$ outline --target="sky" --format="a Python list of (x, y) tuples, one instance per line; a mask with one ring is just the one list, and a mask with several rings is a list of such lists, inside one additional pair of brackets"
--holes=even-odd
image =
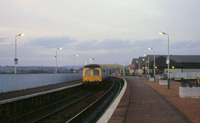
[[(155, 49), (155, 53), (161, 55), (167, 55), (167, 35), (161, 35), (157, 32), (162, 31), (169, 34), (169, 51), (171, 55), (199, 55), (200, 37), (200, 0), (114, 0), (0, 0), (0, 65), (3, 66), (9, 65), (10, 66), (14, 65), (15, 51), (15, 38), (17, 41), (17, 50), (18, 66), (55, 66), (56, 62), (55, 54), (57, 49), (57, 62), (58, 66), (78, 65), (83, 65), (89, 62), (89, 58), (94, 58), (93, 63), (104, 64), (130, 64), (133, 58), (143, 57), (145, 53), (152, 56), (153, 52), (148, 50), (149, 47)], [(26, 36), (15, 36), (24, 32)], [(59, 46), (63, 48), (62, 50), (58, 50)], [(74, 57), (77, 53), (79, 56)]]

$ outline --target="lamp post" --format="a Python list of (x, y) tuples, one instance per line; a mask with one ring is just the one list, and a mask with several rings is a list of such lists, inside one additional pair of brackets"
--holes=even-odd
[(56, 57), (55, 55), (56, 59), (56, 69), (55, 73), (57, 73), (57, 50), (62, 50), (62, 48), (60, 47), (56, 49)]
[(77, 54), (73, 56), (73, 74), (74, 72), (74, 59), (77, 55), (78, 58), (78, 54)]
[[(148, 62), (147, 60), (148, 64), (148, 71), (147, 69), (148, 73), (147, 71), (148, 75), (147, 73), (148, 77), (147, 77), (149, 81), (149, 56), (148, 58)], [(143, 55), (147, 57), (147, 55), (145, 54)]]
[[(146, 74), (145, 68), (146, 66), (145, 59), (142, 59), (142, 60), (144, 63), (144, 74)], [(143, 62), (142, 65), (143, 66)], [(143, 69), (143, 67), (141, 68)]]
[(14, 73), (16, 74), (17, 73), (16, 68), (17, 63), (18, 64), (17, 51), (17, 36), (24, 36), (25, 34), (26, 33), (22, 33), (15, 36), (15, 59), (14, 57), (15, 68)]
[(130, 67), (128, 67), (129, 69), (129, 73), (131, 77), (131, 61), (130, 63)]
[(167, 38), (168, 42), (168, 56), (166, 62), (168, 65), (168, 89), (170, 89), (170, 84), (169, 71), (170, 58), (169, 57), (169, 34), (168, 34), (164, 32), (161, 32), (160, 30), (159, 34), (163, 35), (167, 35), (168, 39)]
[(155, 68), (155, 49), (151, 48), (147, 48), (150, 50), (154, 50), (154, 82), (156, 82), (155, 73), (156, 75)]

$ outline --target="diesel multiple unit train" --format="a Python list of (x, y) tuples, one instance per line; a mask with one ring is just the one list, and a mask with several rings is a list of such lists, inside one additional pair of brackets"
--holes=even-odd
[(106, 67), (101, 66), (96, 64), (91, 64), (84, 66), (83, 71), (83, 83), (99, 83), (101, 82), (110, 75), (111, 75), (111, 69)]

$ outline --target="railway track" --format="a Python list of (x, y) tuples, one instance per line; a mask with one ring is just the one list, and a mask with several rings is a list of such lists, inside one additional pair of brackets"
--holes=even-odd
[(0, 122), (29, 122), (36, 121), (51, 114), (60, 108), (60, 107), (68, 105), (74, 100), (72, 99), (77, 99), (77, 97), (82, 98), (87, 94), (90, 92), (85, 90), (84, 89), (83, 91), (81, 83), (77, 85), (69, 86), (49, 91), (45, 92), (38, 93), (17, 98), (5, 100), (0, 102)]
[(92, 103), (77, 114), (73, 117), (66, 122), (97, 122), (98, 120), (109, 106), (116, 98), (120, 92), (123, 86), (123, 82), (116, 78), (111, 78), (112, 84), (108, 90), (107, 90), (98, 98)]
[(100, 117), (109, 105), (119, 92), (122, 86), (120, 80), (112, 77), (109, 81), (103, 82), (104, 86), (100, 87), (92, 87), (86, 88), (81, 85), (74, 87), (50, 93), (47, 95), (40, 95), (36, 97), (30, 97), (26, 99), (20, 100), (3, 104), (0, 105), (0, 122), (67, 122), (76, 122), (87, 121), (85, 122), (96, 121)]

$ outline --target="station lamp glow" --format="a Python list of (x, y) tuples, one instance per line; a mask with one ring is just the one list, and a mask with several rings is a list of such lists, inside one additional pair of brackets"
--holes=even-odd
[(17, 36), (25, 36), (25, 33), (22, 33)]
[(167, 34), (165, 32), (161, 32), (160, 30), (159, 34), (163, 35)]

